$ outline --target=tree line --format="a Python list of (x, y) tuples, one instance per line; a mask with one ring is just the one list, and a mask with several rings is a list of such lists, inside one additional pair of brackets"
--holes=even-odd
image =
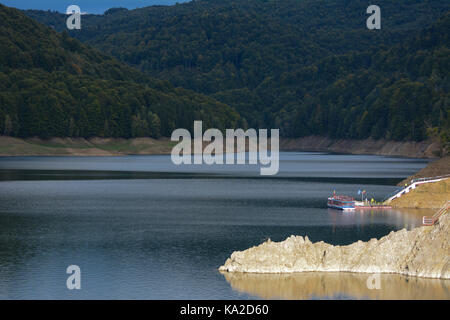
[(167, 81), (153, 79), (117, 60), (85, 45), (72, 38), (65, 32), (59, 34), (27, 17), (18, 10), (0, 5), (0, 99), (0, 134), (22, 137), (38, 136), (43, 138), (52, 137), (135, 137), (148, 136), (152, 137), (169, 136), (175, 128), (192, 128), (194, 119), (201, 119), (209, 126), (223, 129), (240, 125), (242, 120), (238, 113), (232, 108), (210, 97), (180, 88), (176, 88)]

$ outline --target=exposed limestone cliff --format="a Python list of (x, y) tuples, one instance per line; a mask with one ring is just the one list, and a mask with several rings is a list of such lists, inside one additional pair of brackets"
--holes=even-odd
[(335, 246), (322, 242), (313, 243), (306, 237), (292, 236), (281, 242), (273, 242), (269, 240), (258, 246), (242, 251), (235, 251), (219, 270), (231, 272), (266, 273), (285, 273), (315, 271), (338, 272), (336, 271), (370, 273), (394, 273), (421, 277), (450, 279), (450, 240), (449, 236), (450, 228), (450, 218), (448, 213), (442, 216), (436, 225), (419, 227), (409, 231), (404, 229), (390, 234), (378, 240), (374, 238), (367, 242), (359, 241), (347, 246)]

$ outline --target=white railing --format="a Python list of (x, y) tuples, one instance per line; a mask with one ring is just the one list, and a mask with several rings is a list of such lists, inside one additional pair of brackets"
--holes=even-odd
[(411, 180), (414, 181), (414, 182), (402, 189), (392, 196), (391, 196), (384, 202), (389, 202), (396, 198), (400, 198), (403, 194), (407, 193), (413, 189), (415, 189), (418, 185), (428, 183), (437, 182), (445, 179), (450, 178), (450, 175), (445, 175), (443, 176), (434, 177), (428, 178), (423, 178)]
[(446, 174), (446, 175), (437, 176), (433, 177), (426, 177), (413, 179), (412, 178), (411, 183), (425, 181), (431, 180), (440, 179), (450, 178), (450, 174)]

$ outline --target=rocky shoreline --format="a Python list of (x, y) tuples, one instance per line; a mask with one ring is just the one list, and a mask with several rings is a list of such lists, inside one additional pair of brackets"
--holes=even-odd
[(273, 242), (269, 240), (259, 245), (243, 251), (235, 251), (219, 270), (225, 272), (264, 273), (291, 273), (317, 271), (326, 272), (386, 273), (391, 273), (412, 276), (431, 278), (450, 279), (450, 220), (448, 212), (442, 216), (435, 226), (422, 226), (409, 231), (405, 229), (392, 233), (378, 240), (374, 238), (367, 242), (359, 241), (346, 246), (335, 246), (322, 242), (313, 243), (306, 237), (292, 236), (281, 242)]
[[(49, 156), (54, 155), (65, 156), (107, 156), (137, 154), (143, 155), (152, 154), (170, 154), (172, 147), (176, 144), (168, 138), (155, 139), (146, 137), (125, 139), (121, 138), (107, 138), (95, 137), (87, 139), (81, 138), (51, 138), (47, 139), (33, 138), (22, 139), (4, 136), (0, 136), (0, 156), (37, 156), (42, 155)], [(417, 142), (409, 141), (393, 141), (366, 139), (360, 140), (332, 139), (325, 137), (312, 136), (302, 138), (292, 139), (280, 138), (280, 151), (305, 151), (328, 152), (351, 154), (357, 154), (412, 157), (413, 158), (435, 158), (439, 148), (439, 144), (428, 141)]]

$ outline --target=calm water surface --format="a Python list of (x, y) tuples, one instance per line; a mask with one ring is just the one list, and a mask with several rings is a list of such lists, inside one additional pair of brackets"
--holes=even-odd
[[(223, 275), (216, 270), (233, 251), (246, 249), (269, 238), (278, 242), (293, 234), (307, 236), (313, 241), (323, 241), (342, 245), (375, 237), (379, 238), (394, 230), (419, 226), (421, 217), (431, 212), (414, 210), (344, 213), (326, 208), (326, 197), (334, 190), (340, 193), (356, 196), (359, 189), (366, 189), (369, 196), (381, 200), (397, 189), (394, 184), (427, 164), (422, 160), (370, 156), (336, 155), (313, 153), (281, 153), (280, 172), (276, 177), (259, 177), (259, 166), (173, 166), (169, 156), (84, 157), (0, 157), (0, 299), (134, 299), (243, 299), (266, 298), (300, 299), (307, 298), (392, 298), (392, 292), (398, 290), (411, 293), (410, 298), (450, 298), (448, 282), (437, 280), (411, 280), (404, 277), (382, 276), (387, 288), (374, 294), (365, 289), (366, 276), (300, 274), (288, 281), (282, 276)], [(66, 267), (73, 264), (80, 266), (82, 275), (82, 290), (69, 291), (66, 287)], [(324, 282), (326, 287), (315, 285)]]

